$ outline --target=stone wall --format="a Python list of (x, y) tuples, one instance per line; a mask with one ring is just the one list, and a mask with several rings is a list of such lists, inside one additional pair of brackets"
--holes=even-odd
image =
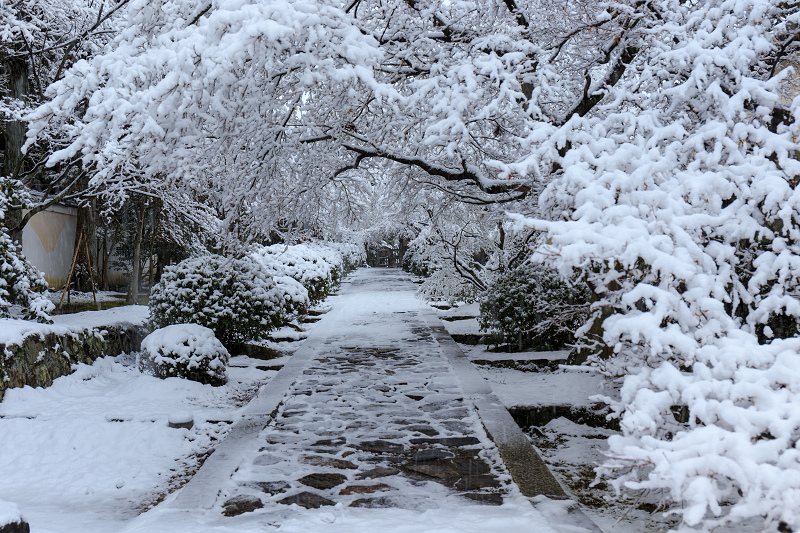
[(122, 353), (139, 351), (142, 339), (150, 332), (145, 326), (128, 324), (123, 323), (98, 329), (92, 329), (76, 333), (57, 334), (55, 333), (33, 334), (25, 338), (21, 344), (9, 346), (0, 343), (0, 401), (6, 389), (28, 385), (35, 387), (48, 387), (55, 378), (72, 373), (72, 365), (79, 363), (91, 364), (96, 359), (105, 356), (115, 356)]

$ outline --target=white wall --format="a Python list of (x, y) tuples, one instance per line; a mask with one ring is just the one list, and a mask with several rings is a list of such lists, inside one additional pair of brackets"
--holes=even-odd
[(77, 208), (56, 205), (34, 215), (22, 231), (23, 252), (28, 260), (45, 274), (45, 278), (51, 288), (63, 288), (67, 278), (73, 257), (77, 220)]

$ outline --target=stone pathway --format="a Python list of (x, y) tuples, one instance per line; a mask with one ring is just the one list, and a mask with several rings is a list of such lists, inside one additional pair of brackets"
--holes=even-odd
[[(296, 504), (310, 509), (342, 502), (346, 506), (424, 509), (431, 504), (431, 496), (457, 495), (488, 504), (500, 504), (510, 481), (491, 442), (486, 436), (474, 410), (465, 400), (459, 383), (439, 349), (423, 316), (413, 310), (387, 311), (385, 307), (402, 308), (409, 288), (395, 271), (386, 271), (383, 277), (362, 280), (357, 277), (345, 286), (336, 306), (361, 305), (358, 313), (349, 324), (339, 324), (317, 349), (316, 354), (291, 387), (274, 420), (258, 435), (259, 451), (243, 463), (221, 494), (223, 513), (233, 515), (265, 506)], [(414, 300), (412, 310), (421, 305)]]
[[(168, 504), (176, 509), (215, 509), (223, 516), (257, 515), (264, 512), (286, 517), (296, 505), (309, 509), (333, 506), (422, 510), (434, 508), (451, 498), (480, 505), (499, 505), (511, 494), (519, 498), (519, 491), (500, 456), (504, 454), (487, 435), (483, 424), (494, 433), (504, 432), (478, 418), (481, 409), (494, 413), (494, 403), (481, 396), (482, 406), (472, 395), (485, 383), (466, 383), (441, 338), (443, 329), (431, 325), (431, 313), (414, 296), (414, 287), (399, 270), (379, 269), (356, 272), (332, 301), (333, 309), (313, 329), (301, 349), (252, 403), (250, 411), (186, 487)], [(553, 479), (553, 496), (562, 497), (563, 493)]]

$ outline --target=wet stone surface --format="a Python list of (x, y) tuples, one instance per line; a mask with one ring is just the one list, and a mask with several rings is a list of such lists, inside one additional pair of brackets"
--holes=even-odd
[(318, 494), (305, 491), (282, 499), (277, 502), (286, 505), (290, 505), (295, 504), (308, 509), (314, 509), (326, 506), (332, 506), (336, 503)]
[(312, 473), (314, 474), (309, 474), (299, 479), (299, 483), (311, 487), (319, 489), (330, 489), (346, 482), (347, 480), (346, 476), (340, 474), (328, 473)]
[(258, 497), (244, 495), (240, 495), (226, 501), (223, 505), (223, 514), (226, 516), (235, 516), (256, 510), (263, 507), (263, 503)]
[[(265, 509), (285, 509), (292, 504), (311, 509), (341, 503), (344, 507), (430, 509), (454, 495), (482, 504), (500, 505), (508, 486), (507, 475), (471, 404), (465, 400), (460, 384), (423, 319), (416, 311), (389, 313), (380, 311), (380, 299), (390, 298), (397, 279), (389, 277), (378, 287), (345, 287), (342, 291), (375, 291), (374, 305), (364, 304), (359, 316), (348, 323), (338, 322), (324, 331), (334, 332), (319, 345), (307, 367), (298, 376), (272, 422), (259, 434), (259, 448), (233, 476), (222, 493), (227, 502), (239, 496), (261, 498)], [(327, 318), (314, 327), (325, 327)]]

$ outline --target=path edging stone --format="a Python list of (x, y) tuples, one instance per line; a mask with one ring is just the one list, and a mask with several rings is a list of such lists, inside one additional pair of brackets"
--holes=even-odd
[(582, 512), (577, 502), (567, 494), (508, 411), (458, 345), (449, 334), (441, 321), (432, 310), (425, 310), (422, 314), (431, 330), (435, 339), (461, 382), (465, 393), (465, 399), (473, 404), (488, 435), (494, 442), (509, 473), (523, 495), (532, 499), (532, 503), (537, 504), (543, 497), (555, 500), (573, 500), (572, 504), (568, 505), (570, 517), (574, 524), (593, 532), (602, 533), (601, 529)]
[(235, 422), (228, 434), (217, 446), (199, 470), (167, 506), (173, 510), (212, 509), (218, 501), (220, 480), (229, 478), (238, 467), (246, 449), (251, 447), (257, 442), (255, 438), (266, 426), (276, 414), (292, 385), (316, 352), (323, 338), (308, 338), (289, 359), (268, 384), (262, 387), (256, 397), (248, 403), (243, 412), (242, 418)]

